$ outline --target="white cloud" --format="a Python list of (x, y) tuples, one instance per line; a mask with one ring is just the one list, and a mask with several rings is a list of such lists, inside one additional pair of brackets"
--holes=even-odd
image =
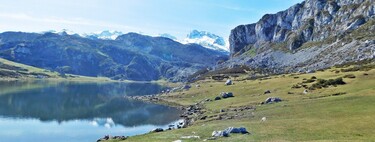
[[(4, 21), (2, 25), (0, 30), (5, 31), (11, 30), (32, 31), (35, 29), (41, 29), (46, 30), (55, 29), (53, 30), (59, 29), (63, 29), (68, 28), (66, 29), (74, 28), (71, 30), (78, 29), (84, 29), (86, 28), (102, 30), (106, 29), (126, 31), (138, 31), (139, 29), (137, 28), (119, 24), (92, 20), (80, 18), (69, 18), (71, 19), (56, 17), (42, 17), (32, 16), (27, 14), (21, 13), (0, 13), (0, 21)], [(18, 25), (19, 29), (13, 29)]]

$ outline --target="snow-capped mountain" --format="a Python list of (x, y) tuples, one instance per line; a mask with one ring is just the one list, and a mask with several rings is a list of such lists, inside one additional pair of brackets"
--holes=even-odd
[(230, 50), (226, 47), (226, 43), (225, 40), (221, 37), (217, 35), (204, 31), (193, 30), (190, 34), (188, 34), (186, 38), (181, 42), (185, 44), (191, 43), (195, 43), (210, 49), (217, 50), (225, 52), (227, 52)]
[(123, 35), (123, 33), (119, 31), (111, 31), (105, 30), (107, 31), (103, 31), (89, 34), (83, 34), (80, 36), (93, 39), (100, 39), (115, 40), (118, 36)]
[(177, 38), (175, 36), (165, 33), (157, 35), (160, 37), (163, 37), (171, 39), (177, 41)]

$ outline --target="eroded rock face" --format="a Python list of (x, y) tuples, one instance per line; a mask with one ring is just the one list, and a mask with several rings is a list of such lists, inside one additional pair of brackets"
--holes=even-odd
[(284, 11), (279, 12), (275, 14), (268, 14), (262, 17), (257, 23), (246, 25), (242, 25), (238, 26), (232, 30), (229, 38), (231, 57), (235, 55), (248, 45), (253, 45), (256, 47), (261, 47), (265, 45), (264, 43), (271, 42), (276, 42), (278, 43), (285, 42), (288, 49), (293, 50), (299, 48), (303, 43), (311, 41), (321, 41), (333, 35), (341, 35), (350, 30), (356, 29), (367, 22), (375, 14), (374, 0), (307, 0), (303, 2), (295, 5)]

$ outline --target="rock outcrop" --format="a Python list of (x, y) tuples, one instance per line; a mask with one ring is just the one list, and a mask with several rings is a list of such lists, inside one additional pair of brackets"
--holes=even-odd
[(348, 31), (356, 29), (367, 22), (373, 17), (375, 9), (374, 0), (307, 0), (303, 2), (295, 5), (284, 11), (279, 12), (275, 14), (265, 14), (257, 23), (246, 25), (240, 25), (232, 30), (229, 38), (230, 46), (231, 56), (236, 56), (241, 54), (246, 51), (245, 47), (249, 46), (257, 48), (264, 46), (267, 42), (278, 43), (284, 43), (286, 48), (290, 50), (297, 49), (307, 42), (318, 41), (322, 41), (333, 36), (334, 37), (339, 37), (345, 35)]
[(240, 66), (246, 66), (253, 69), (261, 69), (261, 72), (268, 74), (280, 73), (313, 71), (348, 62), (352, 62), (371, 59), (375, 59), (375, 0), (307, 0), (303, 2), (295, 5), (284, 11), (279, 12), (275, 14), (265, 14), (257, 23), (238, 26), (232, 30), (229, 38), (231, 59), (219, 65), (214, 69), (221, 69), (234, 68)]

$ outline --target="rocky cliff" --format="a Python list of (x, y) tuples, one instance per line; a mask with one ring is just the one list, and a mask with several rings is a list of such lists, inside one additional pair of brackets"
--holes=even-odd
[(265, 14), (257, 23), (238, 26), (232, 30), (229, 39), (230, 45), (231, 59), (217, 68), (225, 68), (243, 65), (253, 68), (259, 68), (264, 69), (273, 73), (280, 73), (298, 71), (315, 70), (342, 63), (368, 59), (373, 59), (375, 56), (375, 0), (307, 0), (303, 2), (295, 5), (284, 11), (279, 12), (275, 14)]
[(246, 25), (240, 25), (232, 30), (229, 38), (231, 55), (234, 56), (242, 54), (246, 50), (242, 50), (247, 46), (262, 47), (266, 42), (281, 43), (285, 43), (285, 48), (292, 50), (297, 49), (307, 42), (315, 41), (322, 41), (331, 37), (336, 39), (341, 36), (342, 36), (364, 24), (368, 21), (372, 19), (375, 12), (374, 0), (307, 0), (303, 2), (295, 5), (284, 11), (279, 12), (275, 14), (265, 14), (257, 23)]

